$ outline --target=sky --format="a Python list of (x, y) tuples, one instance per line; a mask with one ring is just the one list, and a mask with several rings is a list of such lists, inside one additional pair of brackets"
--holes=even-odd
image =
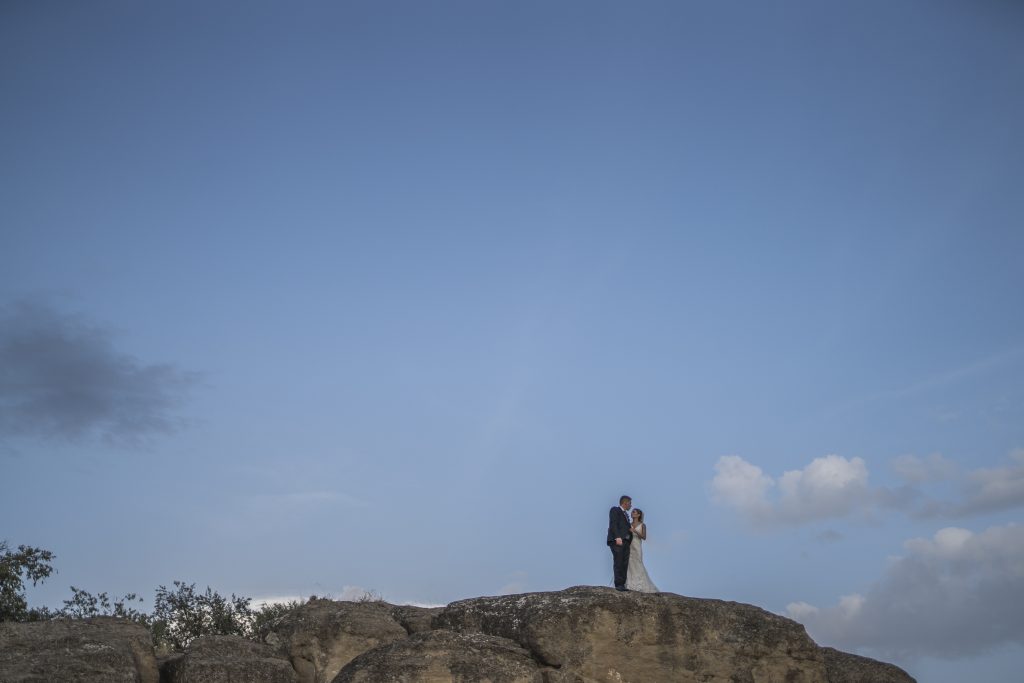
[(1024, 9), (1016, 2), (301, 2), (61, 2), (6, 0), (0, 17), (0, 540), (53, 550), (58, 573), (30, 592), (32, 604), (59, 606), (71, 589), (145, 596), (177, 579), (257, 599), (376, 591), (390, 601), (438, 604), (481, 595), (611, 584), (606, 512), (625, 492), (647, 515), (646, 568), (662, 591), (752, 603), (803, 622), (818, 643), (895, 662), (923, 682), (1012, 681), (1024, 663), (1024, 273)]

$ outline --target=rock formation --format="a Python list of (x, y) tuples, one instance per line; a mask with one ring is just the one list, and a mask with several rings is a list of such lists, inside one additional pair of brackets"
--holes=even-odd
[(298, 677), (295, 670), (287, 659), (281, 657), (268, 645), (253, 642), (237, 636), (204, 636), (193, 641), (183, 653), (169, 658), (161, 664), (162, 683), (233, 683), (238, 680), (250, 683), (297, 683)]
[[(914, 683), (911, 677), (895, 666), (817, 646), (798, 623), (749, 605), (670, 594), (620, 593), (607, 588), (577, 587), (561, 591), (462, 600), (438, 609), (396, 606), (381, 602), (340, 602), (314, 599), (287, 614), (269, 628), (263, 645), (228, 636), (198, 638), (186, 651), (163, 660), (160, 672), (167, 683), (224, 683), (243, 680), (259, 683), (473, 683), (656, 683), (663, 682), (750, 683)], [(159, 683), (148, 632), (139, 626), (111, 618), (0, 625), (0, 681), (79, 681)]]
[(839, 651), (829, 647), (820, 648), (825, 658), (826, 670), (829, 683), (872, 683), (876, 681), (886, 681), (901, 682), (914, 680), (901, 669), (891, 664), (852, 654)]
[(55, 681), (86, 681), (98, 683), (159, 683), (160, 678), (149, 632), (143, 626), (115, 618), (99, 617), (79, 620), (63, 619), (42, 622), (20, 623), (0, 623), (0, 680), (4, 683), (51, 683)]
[(300, 683), (330, 683), (342, 668), (355, 657), (367, 651), (408, 637), (411, 633), (429, 629), (434, 611), (410, 606), (395, 606), (382, 602), (342, 602), (323, 599), (312, 599), (287, 615), (277, 624), (266, 640), (290, 661), (298, 674)]
[(602, 588), (579, 587), (556, 593), (538, 593), (459, 601), (448, 606), (436, 620), (436, 626), (462, 632), (479, 632), (507, 638), (530, 650), (538, 660), (571, 681), (782, 681), (804, 683), (826, 680), (824, 660), (800, 624), (749, 605), (681, 597), (673, 594), (622, 593)]
[(395, 605), (390, 607), (392, 616), (397, 622), (403, 626), (410, 635), (413, 634), (433, 630), (433, 620), (442, 610), (442, 608), (426, 608), (408, 605)]
[(527, 650), (506, 639), (476, 633), (462, 634), (441, 630), (418, 634), (362, 654), (344, 667), (333, 683), (379, 683), (385, 681), (442, 681), (506, 683), (544, 683), (542, 669)]

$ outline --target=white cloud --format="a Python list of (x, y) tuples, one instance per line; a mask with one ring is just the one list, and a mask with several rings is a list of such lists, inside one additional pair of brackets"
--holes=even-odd
[(838, 610), (848, 619), (854, 618), (861, 612), (865, 602), (865, 597), (859, 594), (852, 594), (841, 597), (838, 604)]
[(821, 519), (845, 516), (870, 504), (872, 500), (868, 486), (868, 469), (861, 457), (849, 459), (835, 454), (815, 459), (803, 469), (784, 472), (777, 481), (764, 473), (761, 469), (738, 456), (722, 456), (715, 465), (716, 475), (712, 482), (713, 497), (718, 502), (735, 509), (751, 523), (761, 526), (783, 523), (792, 524)]
[(722, 456), (715, 465), (716, 475), (713, 480), (712, 486), (716, 500), (744, 511), (757, 512), (769, 506), (765, 493), (776, 484), (773, 479), (764, 474), (761, 469), (738, 456)]
[(314, 595), (323, 598), (340, 601), (356, 601), (367, 596), (376, 596), (375, 592), (360, 586), (344, 585), (339, 593), (321, 593), (314, 591), (305, 595), (275, 595), (252, 598), (252, 605), (257, 608), (267, 605), (282, 604), (293, 602), (304, 602)]
[(978, 654), (1007, 643), (1024, 644), (1024, 567), (1024, 526), (1013, 524), (991, 527), (980, 533), (954, 527), (939, 530), (932, 538), (911, 539), (904, 544), (905, 555), (894, 559), (885, 574), (864, 593), (845, 596), (833, 607), (819, 608), (802, 601), (787, 605), (787, 615), (805, 624), (817, 642), (842, 648), (868, 650), (887, 658), (930, 656), (949, 658)]
[(781, 494), (779, 510), (785, 521), (801, 522), (820, 518), (845, 516), (868, 501), (868, 471), (864, 461), (860, 458), (847, 459), (838, 455), (829, 455), (822, 458), (815, 458), (805, 469), (784, 472), (778, 483)]
[[(370, 599), (382, 598), (391, 604), (430, 608), (444, 607), (446, 604), (426, 601), (393, 599), (385, 597), (375, 591), (360, 586), (344, 585), (339, 594), (329, 593), (318, 596), (320, 597), (338, 601), (358, 601), (365, 598)], [(259, 609), (266, 605), (285, 604), (296, 602), (302, 603), (308, 600), (309, 595), (275, 595), (253, 598), (252, 607)]]
[(954, 527), (949, 527), (940, 530), (934, 534), (933, 539), (916, 538), (905, 542), (904, 547), (912, 553), (924, 557), (944, 559), (953, 559), (963, 551), (965, 545), (974, 535), (970, 530)]
[(308, 596), (288, 595), (279, 595), (277, 596), (269, 596), (253, 598), (251, 604), (254, 609), (261, 609), (266, 606), (271, 605), (283, 605), (294, 602), (304, 602)]
[(802, 623), (807, 619), (815, 617), (820, 611), (818, 607), (802, 601), (788, 604), (786, 610), (789, 617)]
[(328, 594), (320, 596), (339, 601), (350, 601), (373, 600), (380, 599), (394, 605), (406, 605), (410, 606), (432, 608), (445, 606), (445, 604), (427, 601), (402, 599), (394, 598), (374, 590), (365, 588), (361, 586), (345, 585), (339, 595)]
[(715, 464), (716, 473), (711, 483), (712, 496), (715, 502), (733, 509), (756, 528), (805, 523), (886, 509), (900, 511), (917, 518), (944, 517), (954, 519), (1024, 507), (1024, 449), (1017, 449), (1010, 454), (1009, 463), (1003, 466), (963, 471), (950, 459), (940, 454), (925, 456), (903, 455), (893, 460), (892, 469), (907, 483), (897, 488), (873, 487), (869, 486), (869, 473), (865, 460), (855, 457), (850, 459), (834, 454), (815, 459), (802, 469), (787, 471), (776, 479), (757, 466), (736, 455), (722, 456)]

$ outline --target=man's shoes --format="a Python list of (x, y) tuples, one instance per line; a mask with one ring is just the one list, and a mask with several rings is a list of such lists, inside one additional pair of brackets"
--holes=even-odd
[(615, 589), (617, 591), (624, 592), (628, 592), (628, 589), (622, 586), (616, 586)]

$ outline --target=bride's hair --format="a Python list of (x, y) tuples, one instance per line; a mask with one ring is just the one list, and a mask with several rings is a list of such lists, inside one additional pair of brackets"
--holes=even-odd
[(633, 508), (634, 512), (638, 513), (639, 517), (639, 521), (642, 522), (644, 521), (644, 514), (642, 510), (638, 508)]

